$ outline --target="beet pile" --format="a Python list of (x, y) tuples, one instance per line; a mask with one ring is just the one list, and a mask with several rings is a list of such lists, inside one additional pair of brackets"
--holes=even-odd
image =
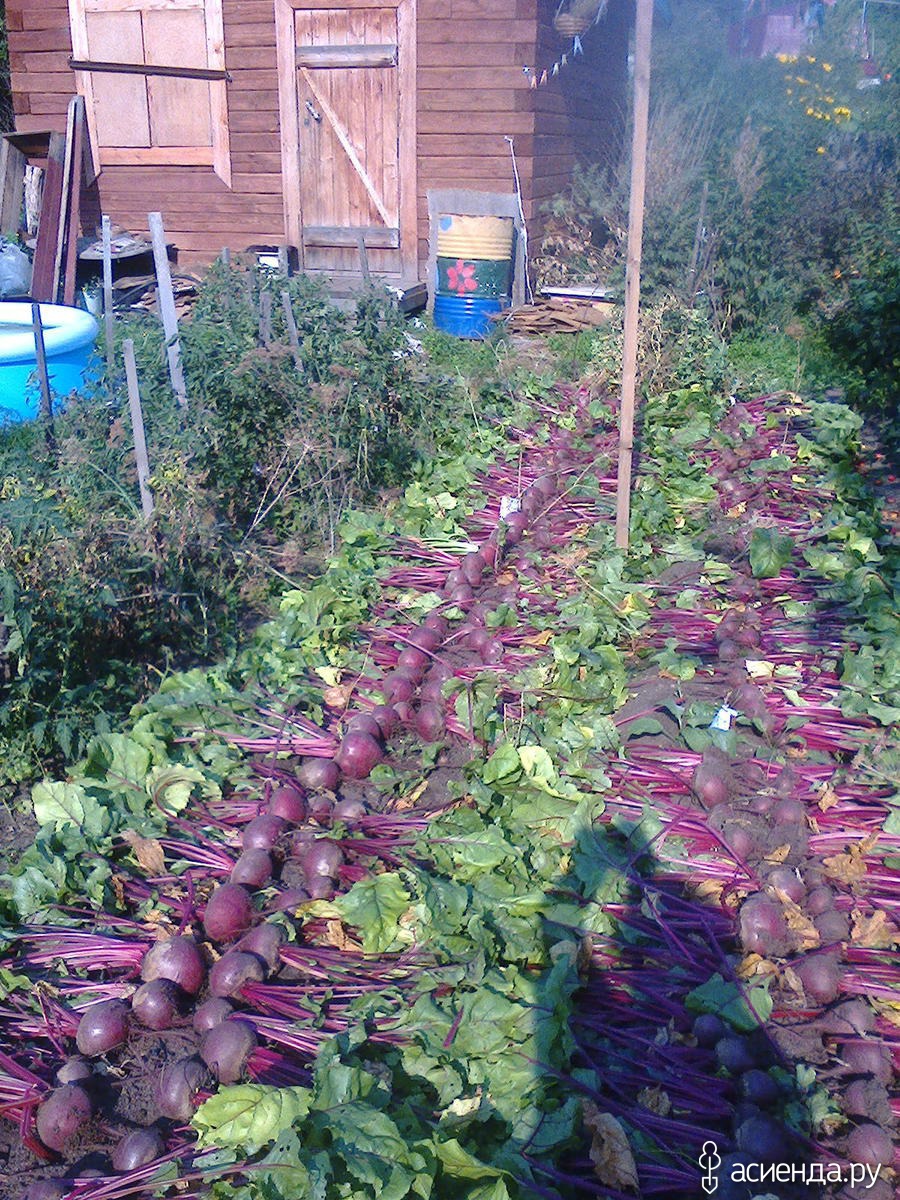
[[(459, 1195), (462, 1181), (505, 1179), (506, 1196), (697, 1195), (703, 1146), (713, 1139), (728, 1169), (818, 1162), (833, 1195), (892, 1196), (900, 1036), (895, 955), (900, 872), (889, 821), (894, 787), (875, 770), (884, 726), (867, 714), (842, 712), (841, 654), (863, 652), (858, 633), (802, 552), (822, 540), (809, 514), (813, 484), (796, 480), (805, 433), (779, 397), (730, 408), (712, 440), (679, 432), (696, 419), (697, 396), (657, 420), (657, 439), (674, 438), (687, 499), (679, 510), (669, 477), (638, 482), (650, 579), (609, 556), (615, 409), (577, 391), (545, 405), (535, 425), (506, 431), (507, 453), (472, 482), (486, 502), (462, 522), (467, 543), (453, 552), (415, 534), (396, 536), (361, 631), (361, 666), (350, 674), (306, 672), (297, 687), (319, 700), (286, 709), (259, 694), (228, 721), (211, 705), (202, 732), (183, 721), (168, 747), (200, 777), (223, 739), (245, 757), (212, 798), (193, 794), (158, 837), (130, 839), (135, 854), (118, 862), (107, 913), (69, 904), (56, 924), (34, 922), (18, 931), (0, 964), (13, 980), (0, 1010), (4, 1111), (22, 1139), (10, 1160), (29, 1200), (205, 1193), (220, 1175), (255, 1198), (277, 1150), (297, 1173), (342, 1146), (337, 1109), (388, 1088), (374, 1107), (393, 1167), (352, 1164), (320, 1195), (370, 1196), (430, 1170), (436, 1196)], [(215, 1105), (227, 1090), (274, 1124), (236, 1134)], [(846, 1191), (847, 1163), (869, 1166), (879, 1177), (866, 1191)], [(503, 1122), (514, 1149), (476, 1156)], [(514, 1107), (533, 1086), (536, 1095), (520, 1136)], [(415, 1117), (415, 1149), (400, 1152), (401, 1128)], [(719, 1196), (756, 1195), (722, 1175)], [(409, 1102), (403, 1089), (420, 1072), (428, 1087)], [(664, 540), (667, 531), (693, 526), (695, 542)], [(345, 1071), (358, 1092), (331, 1095)]]

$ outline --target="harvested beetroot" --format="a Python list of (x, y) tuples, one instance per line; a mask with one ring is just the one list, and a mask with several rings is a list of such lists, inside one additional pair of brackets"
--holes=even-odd
[(53, 1090), (37, 1108), (35, 1115), (35, 1127), (41, 1142), (50, 1149), (63, 1154), (86, 1123), (90, 1120), (92, 1113), (92, 1103), (86, 1090), (76, 1083), (63, 1085)]
[(751, 1068), (742, 1074), (738, 1082), (738, 1093), (744, 1101), (762, 1108), (770, 1107), (776, 1103), (779, 1098), (779, 1088), (772, 1076), (758, 1068)]
[(887, 1046), (882, 1041), (871, 1039), (852, 1041), (844, 1044), (841, 1049), (841, 1057), (846, 1068), (854, 1074), (869, 1076), (884, 1085), (890, 1084), (894, 1076), (891, 1054)]
[(243, 1019), (229, 1019), (215, 1026), (203, 1035), (200, 1046), (201, 1057), (221, 1084), (233, 1084), (240, 1080), (248, 1059), (259, 1043), (254, 1027)]
[(397, 662), (398, 669), (408, 673), (414, 681), (419, 682), (432, 661), (431, 655), (416, 647), (408, 647), (400, 652)]
[(692, 789), (699, 800), (707, 808), (712, 808), (727, 801), (730, 794), (729, 782), (719, 764), (704, 762), (698, 764), (694, 771), (691, 782)]
[(311, 791), (335, 791), (340, 781), (340, 769), (332, 759), (317, 757), (312, 757), (303, 759), (297, 771), (297, 780), (305, 788)]
[(790, 1156), (789, 1142), (784, 1127), (776, 1120), (768, 1116), (761, 1115), (751, 1117), (740, 1124), (736, 1131), (736, 1140), (738, 1148), (747, 1153), (755, 1162), (785, 1162)]
[(210, 994), (215, 997), (232, 997), (239, 996), (242, 987), (248, 982), (262, 982), (266, 974), (266, 969), (260, 957), (255, 954), (238, 950), (232, 950), (223, 955), (211, 968), (209, 979)]
[(347, 723), (346, 728), (348, 732), (363, 732), (374, 738), (380, 742), (382, 739), (382, 733), (381, 726), (373, 715), (369, 713), (357, 713)]
[(834, 892), (828, 885), (818, 885), (811, 890), (807, 897), (805, 906), (808, 913), (814, 917), (822, 914), (832, 909), (834, 905)]
[(38, 1180), (30, 1184), (23, 1195), (22, 1200), (61, 1200), (70, 1195), (73, 1185), (57, 1179)]
[(861, 997), (842, 1001), (824, 1013), (821, 1019), (821, 1027), (827, 1034), (863, 1035), (874, 1029), (875, 1015), (870, 1004)]
[(154, 1127), (133, 1130), (124, 1136), (113, 1151), (112, 1158), (113, 1169), (119, 1172), (134, 1171), (159, 1157), (164, 1151), (164, 1142), (159, 1132)]
[(381, 739), (385, 740), (390, 737), (396, 728), (397, 724), (397, 716), (395, 711), (390, 705), (378, 705), (372, 711), (372, 715), (378, 724), (381, 731)]
[(192, 938), (182, 935), (178, 935), (156, 943), (147, 953), (142, 963), (141, 978), (146, 982), (159, 978), (173, 980), (186, 994), (195, 995), (200, 991), (206, 976), (206, 967), (199, 946)]
[(257, 956), (263, 963), (267, 972), (275, 971), (280, 964), (280, 950), (285, 941), (285, 931), (283, 926), (270, 921), (260, 923), (237, 943), (237, 950)]
[(788, 934), (788, 928), (782, 907), (778, 902), (761, 893), (752, 896), (742, 905), (739, 916), (739, 934), (742, 947), (745, 953), (757, 953), (764, 957), (777, 956), (784, 952)]
[(766, 882), (768, 886), (785, 895), (795, 904), (801, 904), (806, 894), (806, 886), (795, 868), (784, 866), (779, 866), (772, 870), (766, 877)]
[(68, 1058), (57, 1071), (55, 1077), (55, 1082), (59, 1084), (75, 1083), (82, 1082), (93, 1077), (93, 1068), (89, 1061), (79, 1055), (75, 1055)]
[(729, 1035), (719, 1040), (715, 1046), (715, 1053), (718, 1064), (732, 1074), (740, 1074), (757, 1066), (757, 1059), (753, 1049), (747, 1038), (737, 1035)]
[(192, 1027), (196, 1033), (202, 1034), (228, 1018), (234, 1011), (232, 1004), (223, 997), (212, 997), (206, 1001), (195, 1010), (192, 1021)]
[(470, 586), (475, 587), (479, 586), (482, 580), (485, 564), (483, 557), (476, 550), (465, 555), (461, 562), (461, 568), (464, 579)]
[(126, 1041), (129, 1030), (129, 1005), (120, 999), (109, 999), (92, 1004), (80, 1018), (76, 1034), (76, 1045), (79, 1052), (89, 1058), (108, 1052)]
[(895, 1147), (894, 1139), (881, 1126), (868, 1122), (860, 1125), (851, 1132), (847, 1140), (847, 1155), (851, 1162), (867, 1165), (872, 1167), (881, 1166), (890, 1167), (894, 1161)]
[(369, 734), (362, 732), (348, 732), (344, 737), (334, 760), (344, 775), (349, 779), (358, 780), (365, 779), (384, 756), (379, 742)]
[[(309, 818), (321, 826), (327, 828), (332, 824), (334, 801), (329, 794), (313, 794), (309, 801)], [(315, 839), (312, 831), (307, 831), (305, 835), (311, 840)]]
[(726, 1035), (727, 1029), (724, 1021), (719, 1017), (713, 1014), (702, 1014), (693, 1021), (692, 1032), (699, 1046), (711, 1047)]
[(803, 984), (807, 997), (820, 1004), (827, 1004), (835, 999), (839, 991), (841, 976), (841, 968), (839, 960), (835, 955), (827, 953), (810, 954), (800, 962), (794, 965), (794, 969)]
[(847, 915), (834, 909), (832, 909), (815, 917), (813, 922), (823, 945), (827, 945), (844, 941), (848, 938), (850, 930), (850, 923)]
[(416, 729), (423, 741), (430, 743), (441, 741), (444, 737), (446, 732), (445, 721), (445, 713), (443, 705), (436, 702), (426, 702), (420, 706), (416, 715)]
[(288, 784), (277, 787), (269, 798), (268, 813), (291, 823), (299, 823), (306, 819), (307, 813), (307, 804), (304, 792), (297, 786)]
[(389, 706), (400, 702), (410, 701), (415, 694), (418, 681), (413, 679), (409, 673), (398, 669), (385, 676), (382, 686), (382, 692)]
[(208, 900), (203, 918), (203, 927), (208, 937), (215, 942), (226, 942), (231, 941), (245, 933), (253, 922), (254, 911), (247, 891), (239, 884), (230, 883), (219, 886), (215, 889)]
[(332, 814), (334, 821), (341, 821), (348, 824), (354, 824), (367, 815), (367, 809), (363, 801), (352, 798), (340, 799), (335, 803)]
[(168, 979), (158, 978), (139, 986), (132, 998), (132, 1013), (144, 1027), (158, 1031), (171, 1028), (181, 1016), (183, 994), (177, 984)]
[(213, 1079), (204, 1063), (199, 1058), (192, 1057), (179, 1060), (163, 1068), (157, 1082), (157, 1100), (161, 1114), (169, 1119), (188, 1122), (193, 1115), (197, 1093), (212, 1086)]
[(280, 835), (288, 825), (281, 817), (267, 812), (258, 816), (251, 820), (245, 828), (242, 837), (242, 849), (247, 850), (257, 850), (272, 851)]
[(340, 847), (334, 842), (326, 838), (319, 838), (304, 851), (301, 861), (304, 873), (309, 881), (318, 877), (336, 878), (339, 870), (344, 861), (344, 856)]
[(239, 884), (255, 890), (266, 885), (272, 879), (272, 860), (270, 855), (265, 849), (251, 849), (243, 851), (237, 860), (230, 876), (230, 881), (235, 884)]

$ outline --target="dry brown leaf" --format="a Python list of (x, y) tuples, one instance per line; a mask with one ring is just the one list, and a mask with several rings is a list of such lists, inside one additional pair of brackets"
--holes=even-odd
[(362, 952), (363, 946), (348, 935), (345, 928), (340, 920), (336, 918), (331, 918), (324, 921), (324, 928), (319, 934), (316, 940), (321, 944), (336, 948), (342, 951), (356, 953)]
[(765, 856), (765, 862), (773, 864), (783, 864), (791, 852), (791, 843), (786, 843), (781, 845)]
[(805, 998), (805, 992), (801, 980), (794, 970), (790, 967), (786, 965), (781, 974), (781, 983), (785, 988), (801, 998)]
[(788, 927), (792, 934), (795, 948), (800, 951), (810, 950), (819, 946), (821, 942), (821, 937), (813, 922), (803, 911), (782, 889), (772, 888), (775, 894), (781, 902)]
[(850, 937), (855, 945), (868, 948), (890, 948), (900, 942), (900, 935), (896, 926), (885, 911), (879, 909), (868, 916), (855, 909), (852, 914), (853, 922)]
[(820, 810), (824, 812), (834, 807), (839, 803), (839, 799), (831, 783), (825, 783), (819, 793), (819, 797), (817, 803)]
[(537, 634), (522, 639), (521, 644), (536, 647), (543, 647), (548, 645), (552, 639), (553, 635), (550, 630), (545, 630)]
[(743, 501), (727, 510), (726, 511), (726, 516), (730, 518), (735, 518), (743, 515), (746, 511), (747, 506), (745, 501)]
[(163, 849), (158, 839), (142, 837), (132, 830), (125, 830), (122, 835), (123, 839), (129, 844), (140, 867), (148, 876), (155, 877), (165, 873), (165, 861)]
[(853, 884), (859, 882), (865, 875), (868, 869), (863, 857), (877, 844), (878, 835), (874, 834), (849, 847), (847, 852), (827, 857), (822, 860), (828, 876), (846, 884)]
[(346, 709), (352, 696), (354, 688), (352, 684), (328, 686), (322, 692), (322, 696), (325, 703), (329, 708), (340, 710)]
[(407, 811), (414, 807), (428, 786), (428, 779), (420, 781), (412, 790), (401, 797), (392, 806), (392, 811), (400, 812)]
[(513, 572), (506, 570), (498, 574), (495, 581), (497, 585), (506, 586), (517, 582), (517, 577)]
[(690, 884), (689, 889), (696, 898), (703, 900), (711, 900), (718, 904), (721, 900), (724, 889), (724, 884), (718, 881), (712, 880), (702, 880), (694, 884)]
[(636, 1165), (627, 1136), (620, 1122), (609, 1113), (603, 1113), (591, 1100), (582, 1100), (583, 1121), (591, 1136), (590, 1156), (596, 1177), (608, 1187), (638, 1190), (638, 1182)]
[(742, 959), (737, 968), (736, 973), (738, 977), (745, 980), (756, 974), (758, 965), (763, 961), (762, 956), (754, 952), (748, 954)]
[(121, 909), (125, 907), (125, 900), (124, 881), (122, 877), (116, 873), (111, 876), (111, 881), (115, 894), (117, 903)]
[(739, 964), (736, 971), (737, 977), (743, 980), (774, 975), (778, 974), (778, 967), (772, 962), (755, 953), (749, 953)]
[(583, 544), (579, 546), (573, 547), (557, 555), (557, 560), (563, 568), (570, 570), (584, 562), (591, 555), (591, 549)]
[(637, 1101), (645, 1108), (654, 1113), (664, 1117), (668, 1115), (672, 1109), (671, 1099), (659, 1084), (652, 1087), (646, 1087), (637, 1093)]

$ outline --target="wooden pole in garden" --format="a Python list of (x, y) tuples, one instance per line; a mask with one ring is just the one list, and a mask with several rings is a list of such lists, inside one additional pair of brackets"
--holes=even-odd
[(629, 541), (630, 499), (634, 434), (641, 259), (645, 194), (649, 106), (650, 58), (652, 30), (653, 0), (637, 0), (634, 72), (633, 133), (625, 295), (623, 364), (619, 440), (616, 525), (616, 547), (628, 549)]
[(133, 339), (126, 339), (123, 343), (123, 353), (130, 412), (133, 430), (139, 490), (144, 517), (149, 520), (154, 510), (154, 502), (149, 483), (150, 471), (142, 409), (139, 390)]
[(186, 407), (188, 402), (182, 363), (177, 320), (164, 230), (161, 212), (148, 213), (148, 222), (151, 235), (156, 276), (158, 304), (166, 342), (166, 350), (170, 379), (177, 403), (181, 407)]
[(107, 389), (112, 393), (114, 365), (114, 330), (111, 247), (111, 228), (109, 215), (102, 215), (101, 222), (103, 273), (103, 300)]
[(40, 413), (44, 426), (46, 443), (49, 451), (55, 457), (57, 449), (52, 408), (52, 402), (40, 307), (40, 303), (32, 302), (32, 325), (35, 343), (35, 354), (38, 379), (40, 390)]
[(300, 347), (298, 330), (288, 290), (284, 289), (280, 294), (290, 342), (297, 371), (303, 373), (303, 360)]

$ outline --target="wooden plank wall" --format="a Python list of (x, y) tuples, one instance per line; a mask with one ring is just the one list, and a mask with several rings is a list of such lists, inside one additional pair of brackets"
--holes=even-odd
[(576, 161), (614, 165), (620, 155), (627, 98), (627, 56), (632, 7), (627, 0), (611, 0), (606, 16), (582, 37), (583, 55), (571, 55), (571, 41), (562, 40), (551, 25), (556, 4), (541, 4), (538, 19), (538, 63), (555, 62), (565, 50), (568, 61), (556, 78), (534, 92), (536, 107), (535, 140), (536, 155), (532, 199), (534, 210), (532, 234), (540, 236), (540, 216), (549, 201), (568, 187)]
[(574, 60), (574, 65), (560, 75), (576, 159), (589, 163), (616, 164), (622, 152), (629, 88), (627, 61), (630, 29), (633, 21), (634, 6), (631, 0), (610, 0), (606, 16), (583, 37), (585, 55)]
[[(137, 234), (147, 234), (147, 212), (160, 211), (164, 217), (167, 239), (178, 247), (179, 263), (188, 266), (210, 262), (225, 245), (239, 251), (251, 244), (277, 244), (284, 241), (284, 227), (274, 23), (271, 0), (223, 0), (227, 67), (234, 79), (227, 88), (233, 178), (231, 190), (207, 167), (105, 167), (98, 180), (100, 206), (121, 226)], [(65, 129), (66, 107), (74, 87), (74, 77), (66, 62), (71, 52), (66, 0), (6, 0), (11, 66), (18, 130)]]
[[(551, 25), (556, 0), (418, 0), (417, 147), (418, 232), (420, 276), (427, 260), (428, 219), (426, 193), (431, 188), (467, 188), (510, 193), (515, 189), (508, 137), (513, 137), (526, 217), (536, 236), (543, 204), (567, 185), (576, 156), (609, 155), (621, 130), (620, 113), (624, 98), (628, 0), (611, 0), (608, 18), (585, 36), (585, 56), (574, 60), (545, 86), (532, 89), (522, 67), (551, 65), (564, 47)], [(284, 237), (277, 71), (272, 0), (223, 0), (226, 64), (234, 79), (227, 87), (233, 178), (231, 191), (206, 167), (105, 167), (99, 179), (101, 207), (119, 224), (135, 233), (146, 233), (146, 212), (162, 211), (169, 240), (178, 246), (180, 261), (188, 265), (211, 260), (226, 245), (237, 251), (253, 243), (280, 243)], [(18, 130), (65, 129), (66, 106), (75, 81), (66, 61), (70, 53), (67, 0), (7, 0), (6, 9)]]

